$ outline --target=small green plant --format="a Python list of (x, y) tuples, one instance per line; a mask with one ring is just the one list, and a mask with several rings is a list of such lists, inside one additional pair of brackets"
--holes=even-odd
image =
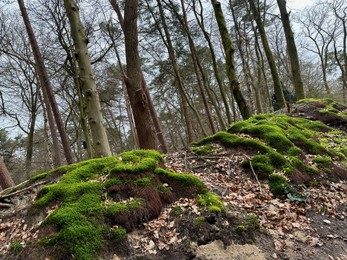
[(140, 178), (134, 181), (134, 184), (137, 186), (143, 187), (148, 186), (152, 183), (152, 179), (154, 178), (150, 177), (143, 177), (145, 178)]
[(326, 156), (322, 157), (319, 156), (315, 158), (314, 157), (313, 162), (317, 164), (317, 165), (321, 165), (323, 166), (328, 164), (332, 164), (332, 160), (330, 156)]
[(246, 226), (242, 225), (238, 225), (235, 230), (237, 233), (241, 234), (247, 231), (248, 229)]
[(198, 195), (198, 203), (203, 207), (207, 207), (210, 212), (221, 212), (223, 209), (224, 211), (224, 205), (223, 203), (217, 195), (211, 192), (206, 192), (208, 193)]
[(281, 175), (277, 174), (271, 174), (269, 177), (269, 183), (270, 191), (275, 195), (285, 195), (290, 192), (290, 186), (287, 181), (285, 177)]
[(113, 232), (112, 236), (111, 238), (115, 240), (121, 240), (125, 238), (126, 234), (126, 229), (122, 228), (116, 228)]
[(254, 230), (258, 228), (259, 228), (259, 221), (257, 216), (252, 214), (250, 214), (249, 216), (248, 214), (246, 221), (247, 219), (247, 227), (252, 230)]
[(192, 146), (192, 151), (198, 155), (209, 155), (213, 153), (213, 149), (212, 144), (206, 144), (206, 145), (195, 147), (196, 146)]
[(166, 183), (160, 183), (157, 187), (158, 191), (161, 193), (167, 193), (172, 191), (172, 188)]
[(179, 206), (175, 206), (171, 208), (171, 213), (172, 215), (178, 217), (176, 216), (180, 216), (183, 212), (182, 208)]
[(320, 174), (319, 168), (318, 170), (316, 167), (315, 167), (307, 165), (304, 165), (304, 169), (306, 173), (307, 171), (307, 174), (312, 175), (316, 175)]
[(23, 246), (20, 241), (16, 240), (14, 241), (10, 244), (9, 249), (11, 251), (18, 252), (22, 250), (23, 248)]
[(202, 227), (206, 222), (204, 217), (200, 216), (198, 217), (196, 217), (194, 221), (194, 224), (198, 227)]

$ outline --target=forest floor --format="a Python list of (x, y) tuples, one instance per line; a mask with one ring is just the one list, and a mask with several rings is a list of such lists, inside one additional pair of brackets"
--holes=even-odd
[[(258, 181), (252, 173), (248, 173), (240, 166), (246, 155), (242, 151), (232, 150), (224, 150), (219, 153), (209, 156), (199, 156), (191, 152), (177, 152), (166, 156), (166, 167), (177, 172), (190, 172), (197, 176), (213, 191), (221, 197), (225, 205), (225, 213), (223, 217), (202, 215), (198, 209), (197, 200), (182, 198), (164, 209), (159, 218), (143, 224), (137, 229), (128, 234), (126, 245), (120, 244), (121, 250), (116, 253), (104, 252), (105, 259), (248, 259), (330, 259), (343, 260), (347, 259), (347, 182), (333, 183), (307, 188), (304, 201), (292, 201), (288, 199), (273, 198), (266, 181)], [(15, 198), (23, 202), (16, 205), (23, 205), (23, 210), (15, 209), (19, 213), (15, 214), (13, 208), (2, 207), (0, 227), (0, 259), (27, 259), (23, 255), (17, 258), (18, 254), (9, 253), (19, 251), (28, 241), (37, 238), (38, 228), (41, 222), (24, 215), (28, 213), (26, 209), (30, 203), (35, 200), (37, 190), (44, 184), (39, 184), (29, 189), (25, 189)], [(53, 259), (46, 254), (42, 253), (42, 259)], [(47, 215), (55, 209), (47, 209)]]
[[(229, 141), (244, 140), (236, 146), (221, 146), (218, 141), (210, 143), (214, 152), (207, 155), (199, 155), (190, 150), (172, 153), (165, 156), (165, 167), (177, 173), (190, 173), (196, 175), (207, 187), (221, 198), (225, 206), (223, 212), (204, 210), (198, 204), (198, 198), (181, 198), (163, 208), (159, 217), (150, 221), (145, 217), (141, 218), (140, 223), (135, 229), (127, 229), (126, 239), (114, 242), (105, 238), (97, 259), (129, 259), (140, 260), (160, 259), (235, 260), (290, 259), (347, 260), (347, 180), (346, 159), (329, 161), (319, 172), (314, 168), (318, 156), (331, 155), (343, 150), (346, 154), (347, 107), (327, 99), (323, 102), (311, 101), (297, 104), (291, 115), (321, 121), (342, 131), (332, 133), (325, 141), (328, 148), (322, 148), (323, 154), (302, 153), (297, 159), (305, 163), (301, 167), (307, 168), (307, 172), (294, 171), (285, 177), (305, 177), (304, 181), (291, 183), (307, 183), (298, 185), (281, 197), (275, 197), (270, 191), (268, 178), (259, 180), (252, 166), (255, 157), (266, 159), (268, 155), (259, 156), (258, 151), (251, 147), (243, 147), (245, 143), (250, 144), (248, 136), (240, 131), (237, 135), (229, 135)], [(58, 208), (57, 203), (39, 210), (32, 207), (33, 202), (37, 199), (37, 192), (47, 185), (58, 182), (61, 175), (57, 174), (44, 179), (20, 185), (9, 194), (5, 192), (0, 193), (0, 259), (65, 259), (76, 259), (71, 253), (67, 254), (62, 245), (55, 245), (48, 248), (36, 242), (52, 234), (58, 230), (41, 228), (41, 224)], [(303, 128), (281, 116), (277, 118), (264, 115), (257, 118), (270, 124), (264, 130), (272, 130), (270, 122), (282, 122), (283, 129), (298, 127), (300, 134)], [(323, 131), (312, 137), (308, 145), (318, 140)], [(173, 188), (164, 182), (162, 186), (171, 192)], [(250, 166), (247, 170), (242, 165), (248, 160)], [(105, 181), (105, 175), (92, 181)], [(219, 141), (228, 135), (222, 132)], [(246, 129), (255, 128), (248, 122)], [(273, 173), (281, 173), (277, 167)], [(317, 122), (311, 124), (305, 121), (307, 125), (317, 125)], [(287, 128), (284, 122), (291, 122)], [(277, 144), (276, 148), (284, 149)]]
[[(273, 198), (266, 181), (257, 181), (253, 174), (247, 172), (240, 166), (246, 155), (242, 152), (228, 150), (213, 156), (200, 156), (178, 153), (167, 156), (167, 165), (176, 171), (185, 171), (189, 170), (200, 178), (207, 186), (221, 197), (227, 207), (229, 212), (239, 217), (243, 214), (251, 214), (257, 216), (260, 226), (260, 230), (254, 234), (254, 240), (252, 244), (257, 247), (259, 251), (247, 245), (237, 248), (238, 254), (231, 257), (225, 252), (227, 257), (213, 258), (213, 254), (210, 259), (261, 259), (260, 254), (266, 259), (326, 259), (347, 260), (347, 182), (330, 183), (320, 186), (307, 188), (305, 201), (292, 201), (288, 199)], [(239, 244), (240, 241), (235, 240), (230, 243)], [(217, 252), (213, 251), (214, 257)]]

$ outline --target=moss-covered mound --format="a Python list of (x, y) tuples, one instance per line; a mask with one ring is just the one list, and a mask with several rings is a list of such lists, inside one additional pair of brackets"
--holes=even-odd
[(291, 113), (292, 117), (293, 116), (303, 117), (312, 120), (317, 120), (335, 128), (339, 128), (341, 130), (346, 131), (347, 123), (347, 105), (342, 104), (335, 101), (331, 99), (303, 99), (293, 106)]
[[(163, 168), (163, 160), (162, 155), (155, 151), (137, 150), (139, 151), (126, 152), (114, 157), (94, 159), (63, 167), (38, 175), (32, 178), (31, 182), (36, 182), (52, 178), (58, 180), (52, 184), (46, 186), (39, 191), (33, 210), (39, 211), (53, 209), (51, 213), (47, 216), (40, 227), (39, 234), (39, 244), (35, 243), (31, 246), (38, 246), (44, 248), (59, 248), (59, 253), (64, 255), (64, 259), (74, 258), (79, 259), (97, 259), (99, 252), (105, 250), (106, 244), (113, 243), (112, 247), (116, 247), (129, 231), (142, 223), (159, 216), (163, 206), (181, 197), (196, 197), (202, 208), (209, 211), (220, 212), (224, 206), (217, 196), (209, 192), (203, 183), (195, 176), (188, 174), (180, 174), (169, 171)], [(31, 249), (27, 249), (27, 254)]]
[[(312, 114), (319, 115), (311, 119), (304, 118), (306, 114), (302, 113), (300, 118), (283, 114), (264, 114), (256, 115), (244, 121), (231, 125), (227, 132), (221, 132), (203, 139), (192, 145), (192, 149), (199, 154), (204, 154), (211, 149), (211, 144), (218, 143), (226, 148), (242, 151), (247, 157), (243, 162), (243, 167), (256, 174), (259, 179), (269, 179), (271, 191), (275, 194), (285, 194), (291, 192), (291, 186), (287, 183), (311, 185), (327, 180), (347, 179), (346, 163), (347, 149), (347, 137), (344, 131), (338, 129), (347, 117), (347, 107), (331, 100), (302, 100), (296, 108), (305, 106), (310, 107), (314, 104), (317, 109), (316, 113), (311, 109)], [(324, 117), (326, 111), (335, 114)]]

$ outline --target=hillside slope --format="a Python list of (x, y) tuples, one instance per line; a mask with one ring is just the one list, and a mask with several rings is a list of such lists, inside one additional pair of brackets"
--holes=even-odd
[(330, 259), (347, 259), (347, 141), (346, 130), (347, 106), (327, 100), (305, 100), (293, 106), (290, 114), (272, 114), (256, 115), (246, 121), (234, 124), (228, 130), (208, 137), (192, 145), (192, 150), (170, 154), (164, 158), (155, 151), (134, 151), (107, 158), (91, 160), (41, 174), (18, 186), (0, 193), (0, 259), (217, 259)]

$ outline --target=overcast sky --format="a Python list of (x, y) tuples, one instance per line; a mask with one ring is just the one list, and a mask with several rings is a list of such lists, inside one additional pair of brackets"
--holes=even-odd
[(302, 9), (307, 6), (312, 4), (315, 1), (311, 0), (287, 0), (287, 5), (289, 9), (294, 9), (292, 10), (298, 9), (298, 10)]

